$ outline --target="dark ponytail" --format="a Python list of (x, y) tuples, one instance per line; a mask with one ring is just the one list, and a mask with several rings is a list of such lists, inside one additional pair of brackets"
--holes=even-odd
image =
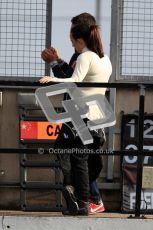
[(88, 40), (87, 44), (87, 48), (88, 48), (99, 55), (99, 56), (101, 59), (104, 55), (103, 47), (100, 35), (98, 26), (97, 25), (93, 25), (91, 26), (90, 27), (90, 38)]
[(103, 47), (99, 31), (99, 27), (96, 25), (88, 26), (84, 24), (77, 25), (73, 27), (72, 26), (71, 33), (73, 38), (76, 39), (82, 38), (85, 42), (88, 49), (96, 53), (100, 58), (104, 57), (104, 54)]

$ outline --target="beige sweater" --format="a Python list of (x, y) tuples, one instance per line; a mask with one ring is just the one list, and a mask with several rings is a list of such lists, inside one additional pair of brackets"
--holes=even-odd
[[(74, 70), (74, 72), (71, 78), (67, 78), (63, 79), (64, 78), (58, 78), (54, 77), (53, 80), (55, 82), (104, 82), (102, 83), (108, 82), (110, 76), (112, 72), (112, 66), (108, 56), (106, 54), (103, 58), (99, 58), (99, 56), (95, 53), (86, 48), (84, 48), (82, 52), (77, 59), (76, 66)], [(105, 95), (106, 88), (95, 88), (91, 87), (89, 88), (81, 88), (82, 94), (86, 96), (88, 95), (101, 94)], [(88, 119), (93, 120), (98, 119), (102, 117), (98, 108), (96, 105), (93, 105), (89, 107)]]

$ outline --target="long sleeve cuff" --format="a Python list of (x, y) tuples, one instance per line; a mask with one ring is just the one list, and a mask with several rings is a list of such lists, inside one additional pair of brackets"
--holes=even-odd
[(61, 59), (60, 64), (59, 62), (55, 60), (49, 63), (51, 68), (53, 68), (58, 65), (60, 67), (62, 67), (64, 64), (66, 62)]
[(50, 64), (49, 64), (51, 68), (56, 67), (54, 66), (58, 65), (58, 63), (55, 59), (54, 61), (50, 62)]
[(60, 67), (64, 65), (63, 64), (65, 63), (65, 61), (61, 59), (59, 63), (58, 64)]

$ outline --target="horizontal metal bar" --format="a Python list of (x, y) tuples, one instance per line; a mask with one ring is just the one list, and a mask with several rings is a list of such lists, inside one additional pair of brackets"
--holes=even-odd
[[(23, 148), (24, 149), (18, 148), (0, 148), (0, 154), (32, 154), (36, 154), (40, 155), (47, 154), (51, 154), (56, 155), (56, 153), (50, 153), (50, 148), (43, 148), (43, 154), (41, 154), (39, 150), (41, 148), (31, 148), (27, 149)], [(113, 150), (109, 149), (111, 150), (100, 150), (102, 151), (96, 154), (103, 155), (108, 155), (106, 156), (114, 155), (121, 156), (125, 155), (130, 156), (136, 156), (140, 154), (138, 150)], [(153, 151), (145, 150), (144, 150), (140, 153), (144, 156), (151, 156), (153, 155)], [(50, 141), (46, 143), (50, 144)], [(67, 154), (72, 154), (68, 152)], [(60, 155), (60, 153), (57, 154)], [(63, 154), (62, 152), (61, 154)]]
[(117, 182), (101, 182), (99, 183), (98, 181), (98, 185), (99, 189), (104, 189), (102, 190), (106, 189), (113, 190), (117, 190), (121, 189), (121, 183)]
[(57, 190), (62, 190), (63, 188), (63, 187), (62, 183), (55, 184), (51, 184), (51, 182), (47, 182), (41, 181), (43, 182), (37, 181), (33, 181), (31, 182), (27, 181), (29, 182), (23, 181), (25, 182), (21, 182), (21, 188), (24, 189), (40, 189), (44, 190), (48, 189)]
[(20, 187), (20, 182), (16, 182), (8, 181), (9, 182), (6, 181), (2, 182), (1, 180), (0, 183), (0, 188), (12, 187), (15, 188), (16, 187)]
[(25, 160), (23, 159), (20, 164), (22, 165), (20, 166), (27, 167), (60, 167), (60, 166), (59, 162), (58, 162), (53, 161), (55, 162), (51, 161), (53, 162), (46, 161), (31, 161)]
[(25, 204), (21, 205), (21, 210), (26, 211), (44, 211), (48, 212), (46, 211), (53, 212), (59, 212), (64, 211), (67, 209), (63, 207), (62, 208), (62, 204), (61, 207), (46, 207), (46, 204), (45, 206), (41, 205), (26, 205), (28, 204), (23, 205)]
[[(117, 88), (139, 88), (141, 84), (148, 88), (153, 88), (153, 83), (147, 83), (141, 82), (135, 83), (127, 82), (107, 83), (83, 82), (80, 83), (76, 82), (76, 85), (80, 87), (100, 87)], [(43, 86), (43, 87), (45, 86), (57, 84), (58, 83), (52, 82), (44, 84), (40, 84), (37, 80), (35, 81), (30, 81), (32, 82), (26, 81), (0, 81), (0, 88), (21, 88), (26, 88), (30, 87), (31, 88), (35, 88)]]
[[(44, 117), (42, 113), (42, 116), (26, 115), (22, 115), (21, 118), (20, 122), (21, 121), (48, 121), (45, 116)], [(40, 108), (39, 109), (40, 111)]]
[[(46, 140), (48, 139), (44, 140), (46, 139), (40, 139), (42, 140), (37, 139), (33, 140), (29, 139), (25, 140), (27, 139), (22, 140), (24, 139), (20, 139), (20, 143), (24, 145), (29, 144), (50, 144), (50, 145), (56, 141), (51, 139)], [(33, 151), (35, 151), (34, 148)], [(38, 149), (37, 152), (38, 154)], [(31, 150), (30, 148), (29, 150)]]

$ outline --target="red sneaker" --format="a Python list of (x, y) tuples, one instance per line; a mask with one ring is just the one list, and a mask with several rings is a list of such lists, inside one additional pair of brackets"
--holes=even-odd
[(90, 202), (89, 205), (89, 214), (94, 214), (104, 212), (105, 210), (103, 203), (104, 202), (102, 202), (98, 204), (97, 204)]

